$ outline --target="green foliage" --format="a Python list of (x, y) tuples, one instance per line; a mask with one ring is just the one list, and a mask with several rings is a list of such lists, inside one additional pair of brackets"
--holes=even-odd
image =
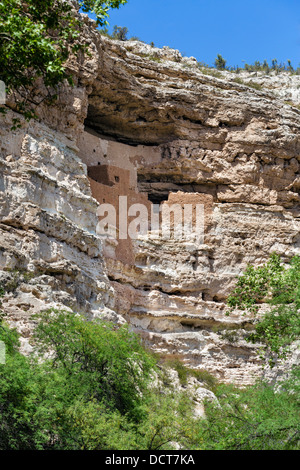
[(99, 30), (99, 33), (104, 36), (107, 37), (111, 38), (112, 40), (112, 35), (109, 34), (109, 31), (107, 27), (103, 27), (103, 28)]
[(16, 290), (22, 282), (26, 282), (27, 283), (37, 275), (36, 273), (29, 272), (25, 270), (19, 269), (7, 269), (6, 273), (6, 277), (2, 276), (2, 280), (0, 282), (0, 297), (1, 295), (1, 291), (3, 295), (5, 292), (12, 293), (16, 291)]
[(160, 63), (162, 62), (162, 59), (161, 58), (156, 56), (157, 55), (150, 55), (148, 56), (149, 60), (151, 60), (155, 62)]
[[(183, 394), (159, 380), (155, 386), (154, 377), (162, 378), (153, 355), (145, 351), (139, 339), (124, 326), (118, 326), (105, 322), (91, 322), (74, 313), (51, 310), (36, 317), (37, 325), (34, 337), (34, 354), (27, 358), (18, 352), (18, 335), (1, 321), (0, 340), (6, 343), (6, 364), (0, 364), (0, 450), (172, 450), (176, 442), (182, 449), (229, 450), (268, 450), (299, 449), (299, 370), (295, 370), (295, 374), (290, 381), (282, 383), (276, 392), (269, 385), (261, 384), (241, 390), (214, 382), (214, 391), (218, 401), (205, 403), (206, 418), (194, 419), (191, 396), (187, 393)], [(205, 371), (194, 371), (196, 379), (209, 383), (210, 377)], [(187, 368), (183, 374), (193, 375)]]
[(128, 32), (128, 28), (126, 27), (122, 27), (115, 25), (114, 28), (112, 37), (115, 39), (122, 41), (126, 41), (128, 40), (127, 36)]
[(38, 428), (40, 427), (32, 420), (37, 417), (37, 410), (38, 408), (36, 404), (39, 400), (39, 389), (38, 385), (40, 377), (37, 376), (35, 368), (31, 367), (28, 360), (17, 351), (18, 343), (18, 334), (13, 330), (11, 330), (1, 321), (0, 330), (0, 340), (4, 342), (6, 346), (6, 364), (0, 364), (0, 450), (12, 449), (21, 450), (35, 448), (40, 449), (40, 442), (43, 442), (43, 433)]
[(35, 336), (37, 343), (36, 349), (39, 354), (44, 354), (52, 352), (52, 365), (64, 371), (69, 378), (75, 394), (84, 392), (90, 399), (95, 399), (100, 402), (105, 398), (107, 406), (125, 413), (135, 414), (141, 402), (140, 392), (146, 387), (150, 379), (150, 373), (154, 366), (154, 362), (144, 350), (138, 337), (130, 332), (127, 326), (123, 326), (116, 329), (115, 325), (107, 323), (83, 321), (82, 317), (62, 311), (49, 311), (37, 318), (38, 323), (35, 332)]
[(165, 388), (158, 388), (156, 393), (151, 393), (146, 397), (144, 411), (145, 415), (147, 419), (141, 422), (137, 430), (138, 434), (137, 440), (139, 449), (150, 450), (155, 450), (174, 449), (174, 442), (181, 446), (184, 450), (189, 448), (194, 431), (193, 403), (188, 393), (179, 393), (175, 390)]
[[(284, 72), (287, 72), (294, 75), (300, 75), (300, 67), (294, 68), (290, 60), (287, 60), (287, 63), (278, 63), (275, 58), (270, 66), (266, 60), (262, 62), (256, 61), (252, 64), (245, 63), (243, 67), (237, 66), (226, 66), (226, 62), (221, 55), (217, 55), (219, 56), (215, 59), (214, 67), (220, 70), (224, 70), (238, 74), (244, 70), (248, 72), (260, 72), (265, 74), (269, 74), (274, 71), (277, 74)], [(198, 62), (198, 66), (204, 74), (206, 72), (210, 74), (213, 70), (209, 65), (203, 62)], [(254, 84), (253, 88), (260, 86), (257, 82), (253, 82)], [(252, 86), (248, 83), (244, 83), (242, 80), (241, 83), (247, 86)], [(234, 80), (238, 83), (240, 81)], [(220, 78), (222, 75), (220, 73)]]
[(200, 64), (198, 64), (198, 66), (202, 74), (203, 73), (205, 75), (209, 75), (214, 77), (217, 78), (222, 78), (222, 73), (213, 69), (204, 66)]
[(300, 105), (298, 105), (291, 101), (285, 101), (285, 105), (286, 104), (293, 107), (298, 109), (299, 111), (300, 109)]
[[(71, 4), (62, 0), (0, 0), (0, 79), (5, 83), (8, 94), (13, 94), (18, 109), (28, 120), (35, 116), (34, 107), (46, 100), (50, 104), (57, 96), (57, 87), (65, 80), (72, 84), (72, 77), (65, 65), (70, 53), (76, 54), (79, 50), (86, 50), (86, 45), (82, 43), (80, 36), (80, 20), (73, 14)], [(109, 8), (117, 8), (121, 5), (126, 3), (126, 0), (90, 0), (86, 1), (80, 0), (77, 5), (87, 12), (91, 11), (96, 14), (98, 25), (105, 25)], [(37, 79), (41, 79), (47, 91), (42, 97), (37, 97), (34, 88)]]
[(230, 343), (230, 344), (234, 344), (239, 338), (235, 330), (232, 330), (230, 331), (226, 329), (225, 330), (219, 333), (223, 340), (224, 340)]
[(152, 385), (153, 375), (158, 374), (154, 357), (142, 347), (141, 340), (126, 327), (104, 322), (90, 322), (73, 313), (51, 310), (35, 317), (37, 324), (34, 336), (34, 355), (25, 358), (18, 351), (18, 335), (1, 323), (0, 338), (7, 346), (7, 363), (0, 366), (0, 450), (41, 449), (87, 450), (122, 449), (144, 449), (173, 448), (171, 443), (175, 438), (184, 443), (186, 418), (191, 416), (191, 403), (188, 397), (182, 397), (172, 391), (163, 390)]
[(108, 13), (110, 9), (118, 8), (122, 5), (126, 4), (128, 0), (79, 0), (78, 2), (83, 12), (87, 13), (91, 12), (95, 14), (97, 19), (97, 24), (101, 26), (107, 24), (107, 19), (109, 15)]
[(262, 303), (269, 303), (269, 311), (263, 315), (262, 319), (258, 320), (255, 329), (255, 333), (249, 335), (248, 340), (254, 342), (260, 342), (264, 344), (266, 348), (266, 352), (271, 355), (269, 364), (273, 365), (276, 357), (285, 358), (291, 344), (300, 338), (300, 317), (299, 313), (300, 305), (300, 259), (297, 255), (291, 259), (289, 266), (284, 266), (281, 262), (279, 255), (273, 254), (267, 263), (260, 267), (248, 266), (244, 274), (238, 279), (236, 287), (233, 293), (228, 299), (228, 304), (231, 308), (228, 314), (235, 308), (244, 309), (250, 313), (257, 314)]
[(224, 70), (226, 67), (226, 61), (219, 53), (217, 57), (215, 60), (215, 67), (220, 70)]
[(140, 55), (139, 56), (155, 62), (160, 63), (162, 62), (162, 59), (154, 54), (153, 55), (144, 53), (136, 53), (136, 55)]
[(244, 68), (246, 71), (253, 72), (261, 71), (267, 73), (265, 74), (269, 74), (270, 70), (270, 67), (267, 61), (266, 60), (262, 63), (259, 61), (254, 61), (256, 62), (252, 65), (245, 63)]
[(169, 359), (164, 362), (165, 366), (170, 368), (176, 370), (181, 385), (187, 385), (188, 381), (189, 373), (188, 368), (178, 359)]
[(219, 387), (217, 393), (217, 402), (207, 402), (205, 407), (206, 419), (198, 421), (198, 429), (195, 433), (193, 448), (205, 450), (300, 450), (300, 418), (299, 414), (300, 396), (300, 372), (298, 367), (289, 380), (282, 383), (278, 391), (266, 383), (259, 383), (254, 386), (241, 389), (224, 385)]
[[(128, 36), (127, 38), (128, 32), (128, 28), (126, 27), (121, 27), (116, 25), (113, 27), (113, 31), (111, 35), (107, 27), (103, 27), (103, 28), (99, 30), (100, 34), (112, 39), (124, 41), (128, 41)], [(133, 41), (137, 40), (138, 41), (143, 42), (137, 37), (131, 37), (130, 40)]]
[(0, 341), (4, 342), (6, 346), (6, 350), (7, 354), (12, 355), (14, 354), (17, 349), (19, 345), (19, 341), (17, 332), (13, 329), (9, 329), (5, 323), (3, 322), (2, 315), (0, 318)]
[(185, 387), (188, 383), (188, 378), (192, 377), (196, 378), (199, 382), (203, 382), (208, 389), (214, 391), (218, 385), (217, 379), (210, 374), (205, 370), (196, 369), (192, 369), (184, 365), (183, 362), (178, 359), (168, 359), (163, 362), (164, 366), (172, 369), (176, 370), (181, 385)]
[(188, 370), (190, 371), (191, 376), (195, 377), (198, 381), (202, 382), (206, 388), (214, 392), (216, 391), (219, 385), (218, 379), (208, 372), (209, 371), (198, 369), (196, 370), (192, 369)]
[[(265, 60), (262, 62), (256, 61), (252, 64), (244, 63), (244, 70), (251, 72), (262, 72), (268, 74), (273, 71), (277, 74), (283, 72), (288, 72), (291, 74), (300, 74), (300, 69), (299, 67), (295, 69), (292, 64), (290, 60), (287, 60), (287, 63), (278, 63), (277, 59), (273, 59), (271, 65)], [(242, 69), (239, 67), (229, 67), (228, 70), (233, 71), (239, 73)]]
[(8, 93), (17, 92), (20, 97), (17, 101), (20, 111), (28, 111), (28, 105), (39, 104), (34, 98), (30, 90), (37, 78), (41, 76), (48, 91), (47, 99), (53, 96), (51, 88), (54, 88), (65, 79), (71, 80), (62, 63), (67, 59), (69, 51), (67, 43), (75, 48), (75, 41), (79, 35), (76, 22), (71, 13), (71, 6), (64, 2), (45, 0), (41, 1), (31, 0), (24, 2), (17, 0), (1, 0), (0, 5), (0, 34), (1, 38), (0, 49), (1, 64), (0, 75), (6, 85)]
[(268, 262), (261, 266), (257, 267), (249, 265), (243, 275), (239, 277), (236, 287), (233, 294), (228, 297), (228, 304), (232, 307), (241, 307), (256, 313), (259, 309), (259, 304), (266, 301), (272, 303), (290, 303), (294, 301), (299, 288), (300, 264), (300, 258), (296, 257), (292, 258), (290, 265), (287, 269), (281, 262), (280, 257), (276, 254), (272, 254)]
[(257, 90), (261, 90), (264, 88), (260, 84), (251, 80), (249, 82), (245, 82), (245, 81), (238, 77), (235, 77), (233, 81), (242, 85), (247, 86), (253, 88)]
[(263, 86), (260, 84), (251, 80), (252, 81), (247, 82), (247, 84), (246, 85), (254, 89), (259, 90), (259, 91), (263, 89)]

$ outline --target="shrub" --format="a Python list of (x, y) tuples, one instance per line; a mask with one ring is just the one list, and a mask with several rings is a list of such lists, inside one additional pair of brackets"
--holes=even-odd
[(204, 383), (209, 389), (213, 391), (218, 385), (218, 380), (205, 370), (193, 369), (188, 367), (183, 364), (183, 362), (178, 359), (168, 359), (163, 362), (164, 366), (168, 367), (172, 369), (176, 370), (181, 386), (187, 386), (189, 377), (194, 377), (199, 381)]
[(254, 314), (257, 314), (262, 303), (267, 303), (270, 307), (268, 312), (262, 316), (262, 319), (257, 320), (254, 333), (248, 336), (248, 340), (254, 342), (261, 342), (265, 347), (265, 355), (270, 355), (270, 365), (274, 365), (277, 357), (282, 358), (286, 358), (289, 348), (292, 343), (300, 338), (300, 317), (299, 313), (300, 305), (300, 256), (293, 257), (288, 265), (284, 265), (277, 254), (272, 254), (268, 262), (261, 266), (257, 267), (249, 265), (244, 274), (238, 279), (236, 287), (233, 293), (228, 297), (228, 303), (231, 308), (228, 312), (228, 315), (235, 308), (243, 309)]
[(241, 389), (227, 385), (220, 385), (217, 391), (217, 402), (206, 402), (205, 410), (206, 418), (198, 421), (198, 430), (194, 431), (194, 448), (205, 450), (300, 450), (300, 421), (299, 416), (300, 394), (300, 371), (298, 367), (287, 381), (281, 383), (280, 388), (276, 389), (269, 384), (260, 382), (252, 386)]
[[(0, 5), (0, 66), (1, 72), (0, 79), (5, 82), (7, 94), (13, 94), (17, 106), (17, 110), (23, 113), (28, 120), (35, 116), (34, 111), (35, 107), (45, 100), (49, 103), (56, 99), (58, 86), (66, 80), (73, 85), (72, 75), (65, 65), (71, 53), (76, 55), (79, 50), (86, 51), (88, 46), (82, 41), (80, 33), (80, 21), (73, 13), (73, 3), (62, 0), (27, 0), (23, 1), (15, 0), (1, 0)], [(97, 23), (102, 26), (107, 24), (108, 8), (116, 8), (127, 3), (127, 0), (77, 0), (76, 5), (77, 9), (82, 8), (84, 12), (91, 12), (96, 15)], [(37, 98), (34, 88), (37, 78), (41, 78), (46, 90), (45, 96)], [(1, 107), (0, 111), (4, 112), (5, 108)]]
[(215, 60), (215, 67), (220, 70), (224, 70), (226, 66), (226, 61), (219, 53), (217, 57)]
[(144, 349), (139, 338), (125, 326), (119, 326), (106, 322), (91, 322), (76, 314), (62, 311), (50, 310), (34, 317), (38, 321), (34, 336), (35, 354), (27, 358), (18, 352), (18, 335), (1, 322), (0, 339), (5, 342), (7, 350), (7, 362), (0, 365), (0, 450), (52, 450), (157, 449), (173, 449), (173, 440), (184, 443), (185, 438), (185, 421), (190, 420), (192, 407), (189, 397), (153, 385), (154, 375), (159, 373), (154, 356)]

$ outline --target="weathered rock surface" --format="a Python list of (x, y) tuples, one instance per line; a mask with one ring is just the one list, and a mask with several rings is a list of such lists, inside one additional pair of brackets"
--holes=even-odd
[[(31, 314), (46, 308), (74, 308), (95, 317), (103, 311), (108, 315), (115, 315), (111, 308), (114, 302), (113, 291), (105, 274), (101, 242), (96, 234), (96, 202), (91, 196), (90, 189), (86, 175), (86, 169), (78, 157), (75, 145), (63, 135), (39, 123), (24, 124), (21, 130), (11, 132), (11, 112), (1, 123), (1, 154), (0, 191), (1, 205), (0, 244), (1, 282), (7, 292), (2, 300), (3, 308), (11, 323), (15, 324), (22, 332), (29, 329)], [(22, 273), (27, 273), (24, 281)]]
[[(53, 108), (38, 110), (40, 122), (22, 123), (22, 129), (10, 132), (13, 111), (1, 120), (0, 177), (1, 217), (0, 232), (0, 266), (4, 284), (12, 280), (13, 270), (32, 272), (31, 280), (20, 278), (14, 290), (5, 294), (2, 307), (11, 322), (18, 326), (24, 337), (29, 337), (31, 314), (49, 306), (68, 308), (84, 312), (91, 318), (103, 315), (116, 321), (128, 321), (147, 343), (164, 357), (179, 357), (190, 367), (207, 370), (226, 382), (249, 383), (263, 372), (254, 347), (245, 342), (246, 333), (253, 328), (253, 319), (237, 313), (226, 317), (226, 298), (235, 284), (236, 277), (251, 263), (264, 263), (272, 252), (280, 253), (285, 261), (300, 253), (299, 189), (300, 185), (300, 111), (284, 102), (291, 96), (297, 105), (300, 77), (287, 75), (261, 78), (261, 83), (281, 83), (278, 92), (267, 89), (257, 90), (235, 82), (224, 72), (224, 79), (202, 74), (194, 58), (183, 58), (178, 52), (166, 48), (159, 50), (138, 42), (118, 42), (99, 36), (87, 19), (84, 34), (89, 38), (92, 56), (72, 63), (76, 77), (74, 89), (66, 88)], [(156, 203), (190, 195), (204, 195), (210, 202), (203, 244), (193, 240), (164, 240), (157, 234), (138, 237), (131, 245), (133, 257), (126, 263), (112, 246), (108, 248), (96, 232), (98, 203), (87, 176), (89, 168), (99, 164), (116, 166), (128, 172), (131, 191)]]

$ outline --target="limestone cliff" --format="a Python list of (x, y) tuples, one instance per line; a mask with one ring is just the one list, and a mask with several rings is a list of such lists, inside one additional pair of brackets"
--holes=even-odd
[[(300, 125), (299, 96), (300, 77), (283, 74), (268, 77), (243, 73), (238, 81), (228, 71), (216, 76), (200, 69), (195, 59), (182, 57), (180, 53), (167, 48), (157, 49), (139, 42), (117, 42), (99, 35), (91, 21), (85, 16), (84, 32), (90, 45), (91, 56), (73, 61), (70, 65), (75, 75), (75, 88), (62, 87), (58, 102), (52, 107), (36, 109), (40, 120), (28, 123), (21, 120), (22, 127), (11, 132), (11, 124), (15, 114), (11, 109), (1, 121), (0, 176), (1, 215), (0, 232), (0, 281), (7, 289), (1, 305), (10, 322), (18, 327), (24, 339), (24, 349), (29, 348), (26, 338), (30, 335), (32, 313), (46, 307), (71, 308), (94, 318), (100, 316), (115, 321), (128, 321), (149, 345), (165, 357), (178, 357), (191, 367), (208, 370), (222, 380), (249, 383), (263, 371), (255, 349), (245, 341), (245, 335), (253, 326), (253, 319), (237, 313), (226, 317), (226, 298), (248, 263), (259, 264), (267, 260), (271, 252), (281, 253), (285, 262), (299, 252)], [(202, 201), (206, 212), (204, 240), (163, 240), (159, 234), (141, 235), (135, 240), (106, 241), (96, 232), (98, 203), (115, 201), (119, 195), (126, 195), (134, 202), (142, 202), (147, 205)]]

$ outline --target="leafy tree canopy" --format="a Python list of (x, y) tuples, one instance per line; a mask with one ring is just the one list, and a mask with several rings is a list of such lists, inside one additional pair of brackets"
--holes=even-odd
[(43, 450), (52, 449), (65, 450), (146, 449), (172, 449), (174, 440), (185, 444), (190, 426), (184, 423), (191, 422), (191, 400), (186, 394), (182, 396), (171, 389), (167, 390), (154, 385), (154, 380), (159, 372), (154, 357), (143, 348), (140, 338), (130, 332), (127, 326), (119, 326), (106, 322), (91, 322), (76, 314), (63, 311), (51, 310), (36, 316), (37, 324), (33, 340), (35, 354), (27, 358), (18, 352), (18, 336), (1, 321), (0, 338), (6, 345), (6, 364), (0, 364), (0, 450)]
[(220, 70), (221, 70), (225, 69), (226, 65), (226, 61), (219, 53), (217, 57), (215, 60), (215, 67)]
[(97, 18), (97, 23), (101, 26), (107, 23), (108, 11), (111, 9), (118, 8), (122, 5), (126, 4), (128, 0), (79, 0), (78, 2), (80, 6), (84, 12), (94, 12)]
[(76, 314), (62, 311), (51, 310), (36, 316), (37, 324), (33, 340), (35, 354), (25, 357), (18, 350), (18, 335), (0, 320), (0, 340), (6, 343), (6, 364), (0, 364), (0, 450), (174, 450), (174, 442), (183, 449), (220, 450), (299, 450), (300, 423), (299, 418), (299, 368), (295, 369), (295, 373), (275, 391), (272, 386), (262, 383), (241, 389), (226, 385), (213, 385), (217, 401), (205, 403), (205, 418), (196, 418), (193, 412), (193, 403), (188, 393), (179, 393), (169, 383), (164, 370), (161, 374), (155, 359), (141, 346), (141, 340), (126, 327), (104, 322), (91, 322)]
[(277, 254), (273, 254), (267, 263), (259, 267), (249, 266), (243, 275), (238, 279), (236, 287), (233, 293), (228, 297), (228, 303), (231, 309), (228, 313), (235, 308), (244, 309), (255, 314), (259, 312), (262, 302), (269, 305), (268, 311), (257, 320), (255, 331), (248, 339), (253, 342), (260, 342), (264, 344), (266, 348), (265, 352), (270, 354), (270, 364), (273, 365), (276, 357), (285, 358), (291, 344), (300, 339), (300, 256), (293, 257), (288, 265), (284, 265)]
[(300, 396), (300, 370), (298, 366), (292, 373), (289, 379), (282, 383), (280, 388), (275, 389), (269, 384), (259, 382), (253, 386), (240, 389), (227, 385), (220, 386), (217, 391), (217, 402), (205, 403), (206, 418), (198, 421), (198, 430), (194, 431), (195, 448), (205, 450), (300, 450), (300, 418), (299, 414)]
[[(13, 93), (18, 109), (29, 119), (34, 116), (33, 107), (46, 99), (52, 99), (56, 97), (55, 90), (59, 84), (66, 80), (72, 83), (72, 77), (64, 65), (71, 53), (77, 53), (79, 49), (86, 49), (80, 36), (80, 17), (76, 17), (73, 10), (75, 5), (78, 12), (80, 8), (85, 12), (95, 13), (98, 25), (106, 25), (109, 8), (118, 8), (128, 0), (80, 0), (76, 2), (61, 0), (0, 0), (0, 78), (6, 85), (7, 93)], [(32, 91), (32, 87), (38, 77), (42, 79), (48, 93), (39, 101)]]

